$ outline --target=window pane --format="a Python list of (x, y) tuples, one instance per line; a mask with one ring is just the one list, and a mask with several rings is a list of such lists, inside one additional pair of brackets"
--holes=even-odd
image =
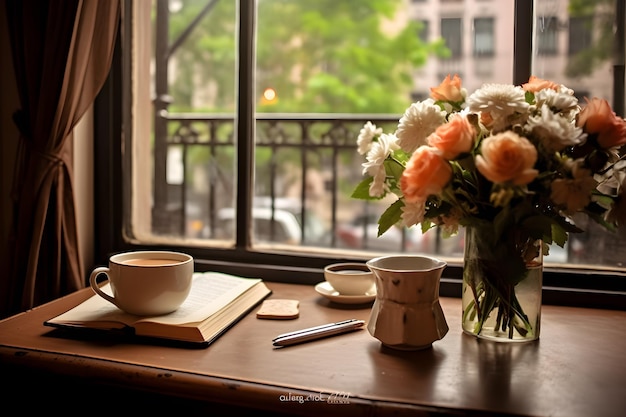
[(537, 50), (539, 55), (555, 55), (558, 51), (558, 45), (557, 41), (558, 35), (558, 25), (559, 23), (557, 17), (553, 16), (540, 16), (537, 20), (535, 25), (536, 33)]
[(422, 42), (428, 42), (430, 39), (430, 22), (429, 20), (425, 20), (421, 19), (423, 20), (418, 20), (419, 24), (421, 24), (421, 28), (418, 29), (418, 36)]
[[(130, 228), (134, 236), (147, 241), (194, 240), (212, 238), (234, 240), (233, 228), (222, 227), (227, 221), (221, 222), (219, 208), (232, 207), (235, 199), (235, 168), (234, 127), (236, 103), (236, 59), (237, 45), (235, 31), (237, 25), (236, 6), (235, 2), (211, 2), (192, 0), (173, 0), (171, 1), (135, 2), (135, 38), (152, 37), (150, 56), (135, 55), (135, 85), (139, 93), (135, 93), (134, 114), (147, 114), (141, 120), (135, 119), (134, 145), (133, 222)], [(153, 22), (142, 22), (146, 15), (152, 16)], [(150, 108), (152, 96), (154, 108), (149, 115), (146, 109)], [(153, 126), (153, 132), (146, 131), (146, 126)], [(144, 44), (137, 51), (142, 51), (148, 46)], [(153, 77), (148, 77), (150, 67)]]
[[(513, 76), (514, 0), (448, 1), (354, 0), (258, 0), (257, 7), (255, 82), (255, 136), (249, 144), (255, 147), (251, 214), (252, 242), (256, 250), (352, 250), (421, 252), (456, 257), (462, 256), (463, 236), (444, 240), (435, 229), (423, 235), (418, 229), (393, 228), (379, 238), (377, 219), (392, 200), (366, 204), (350, 195), (362, 178), (362, 157), (356, 153), (356, 138), (366, 120), (392, 131), (409, 103), (429, 97), (430, 90), (449, 74), (458, 74), (469, 93), (485, 83), (511, 83)], [(129, 221), (134, 239), (147, 243), (158, 242), (222, 247), (235, 245), (237, 182), (236, 142), (238, 15), (235, 1), (180, 0), (156, 1), (135, 3), (137, 14), (146, 20), (135, 28), (136, 40), (143, 40), (134, 62), (134, 102), (133, 209)], [(569, 0), (536, 0), (532, 74), (566, 84), (577, 92), (612, 99), (611, 59), (602, 38), (608, 13), (590, 13), (588, 8), (568, 11)], [(592, 253), (590, 249), (614, 244), (602, 230), (575, 237), (565, 249), (555, 248), (547, 261), (615, 265), (625, 249)], [(577, 42), (579, 50), (569, 46), (571, 33), (586, 41)], [(150, 45), (150, 56), (140, 55)]]
[(568, 54), (573, 55), (584, 51), (589, 48), (592, 48), (592, 40), (593, 18), (592, 16), (570, 16), (569, 20), (568, 35)]
[(474, 56), (491, 56), (494, 52), (494, 18), (476, 18), (474, 21)]
[[(317, 2), (266, 0), (258, 2), (255, 81), (257, 98), (256, 109), (255, 165), (252, 216), (252, 244), (386, 251), (420, 251), (461, 255), (462, 237), (443, 241), (434, 230), (424, 237), (418, 229), (393, 229), (381, 237), (377, 237), (377, 219), (390, 201), (366, 204), (349, 196), (361, 179), (362, 161), (356, 157), (356, 135), (368, 119), (389, 130), (394, 129), (399, 116), (413, 100), (427, 98), (431, 87), (437, 85), (447, 73), (468, 74), (464, 81), (469, 90), (487, 81), (511, 82), (512, 44), (501, 43), (500, 65), (489, 80), (472, 76), (472, 58), (463, 59), (464, 41), (476, 38), (470, 33), (464, 33), (463, 21), (472, 21), (479, 12), (455, 2), (420, 2), (386, 1), (389, 10), (383, 14), (376, 1), (361, 1), (357, 8), (351, 0)], [(149, 240), (174, 239), (211, 245), (216, 240), (233, 244), (236, 220), (235, 205), (236, 192), (234, 125), (236, 70), (236, 9), (233, 2), (209, 2), (197, 0), (154, 1), (152, 13), (154, 19), (152, 63), (154, 74), (152, 89), (156, 94), (153, 134), (136, 135), (136, 141), (152, 148), (153, 163), (143, 162), (142, 166), (154, 168), (136, 175), (137, 189), (152, 189), (149, 177), (155, 185), (150, 200), (140, 199), (134, 211), (145, 226), (132, 225), (136, 235)], [(499, 17), (479, 27), (478, 38), (489, 31), (504, 30), (503, 39), (511, 39), (513, 0), (508, 0)], [(493, 40), (480, 43), (493, 51)]]
[(443, 18), (441, 21), (441, 35), (450, 51), (451, 58), (459, 58), (462, 54), (462, 18)]
[[(537, 26), (535, 30), (537, 46), (533, 60), (533, 75), (561, 83), (574, 90), (580, 105), (585, 106), (585, 98), (599, 97), (605, 99), (615, 107), (614, 92), (614, 52), (615, 2), (597, 1), (574, 1), (535, 0), (535, 9)], [(581, 234), (571, 234), (566, 253), (568, 263), (601, 265), (624, 267), (626, 258), (626, 237), (609, 232), (592, 221), (586, 222), (581, 221), (581, 227), (587, 231)], [(623, 90), (619, 97), (623, 106), (624, 94)]]

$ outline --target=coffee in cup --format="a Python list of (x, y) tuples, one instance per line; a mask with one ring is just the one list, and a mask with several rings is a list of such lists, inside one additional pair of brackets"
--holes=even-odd
[[(130, 314), (147, 316), (168, 314), (176, 310), (186, 299), (190, 291), (194, 268), (193, 259), (190, 255), (178, 252), (160, 251), (134, 251), (114, 255), (110, 257), (108, 267), (97, 267), (90, 275), (90, 286), (100, 296)], [(112, 295), (108, 294), (101, 289), (96, 279), (101, 275), (106, 275), (110, 284)]]
[(365, 263), (351, 262), (327, 265), (324, 269), (324, 277), (329, 284), (342, 295), (347, 295), (352, 296), (359, 295), (363, 295), (371, 291), (375, 288), (375, 280), (374, 275)]

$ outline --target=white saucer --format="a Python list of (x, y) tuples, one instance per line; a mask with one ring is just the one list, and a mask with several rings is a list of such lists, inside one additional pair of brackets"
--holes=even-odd
[(319, 283), (315, 286), (315, 290), (320, 294), (325, 297), (334, 302), (345, 304), (362, 304), (370, 302), (376, 299), (376, 291), (375, 287), (370, 291), (365, 294), (361, 295), (342, 295), (331, 286), (327, 281), (324, 281)]

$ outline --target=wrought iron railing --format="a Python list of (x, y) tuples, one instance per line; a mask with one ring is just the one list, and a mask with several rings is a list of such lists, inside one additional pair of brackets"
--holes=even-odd
[[(356, 151), (357, 136), (364, 123), (370, 121), (388, 131), (395, 129), (400, 115), (340, 114), (260, 114), (256, 116), (255, 145), (257, 156), (255, 195), (264, 197), (264, 201), (254, 200), (271, 211), (267, 241), (279, 241), (275, 214), (281, 207), (278, 201), (284, 196), (286, 166), (291, 170), (290, 178), (297, 178), (299, 183), (291, 186), (299, 191), (291, 208), (299, 221), (301, 245), (367, 249), (371, 242), (376, 242), (375, 218), (380, 212), (363, 202), (350, 201), (351, 207), (360, 205), (350, 225), (355, 236), (345, 242), (338, 232), (342, 222), (338, 213), (348, 198), (351, 190), (361, 179), (361, 163), (365, 160)], [(236, 187), (233, 171), (228, 171), (235, 166), (235, 125), (232, 115), (176, 114), (161, 112), (161, 118), (168, 137), (155, 139), (155, 157), (167, 158), (176, 147), (182, 175), (175, 184), (168, 183), (168, 160), (155, 160), (155, 197), (153, 213), (153, 233), (184, 237), (200, 237), (210, 239), (219, 235), (219, 228), (224, 226), (225, 219), (219, 216), (220, 210), (232, 207)], [(387, 250), (408, 250), (412, 242), (405, 229), (398, 229), (395, 240)], [(328, 227), (323, 240), (307, 225), (311, 224), (311, 217), (322, 214)], [(312, 183), (324, 191), (325, 201), (321, 214), (312, 211), (311, 206), (319, 196), (310, 191)], [(198, 180), (193, 167), (202, 167), (205, 185), (200, 193), (193, 191), (192, 182)], [(437, 250), (439, 239), (432, 233), (431, 251)], [(310, 179), (312, 168), (317, 174), (317, 180)]]

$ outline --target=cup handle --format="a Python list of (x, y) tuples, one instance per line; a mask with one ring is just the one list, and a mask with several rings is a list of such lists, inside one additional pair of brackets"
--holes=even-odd
[(100, 296), (106, 300), (117, 306), (115, 298), (104, 292), (100, 288), (96, 281), (97, 277), (101, 274), (105, 274), (107, 276), (107, 280), (109, 280), (109, 275), (110, 269), (107, 267), (98, 267), (92, 271), (91, 275), (89, 280), (91, 288)]

